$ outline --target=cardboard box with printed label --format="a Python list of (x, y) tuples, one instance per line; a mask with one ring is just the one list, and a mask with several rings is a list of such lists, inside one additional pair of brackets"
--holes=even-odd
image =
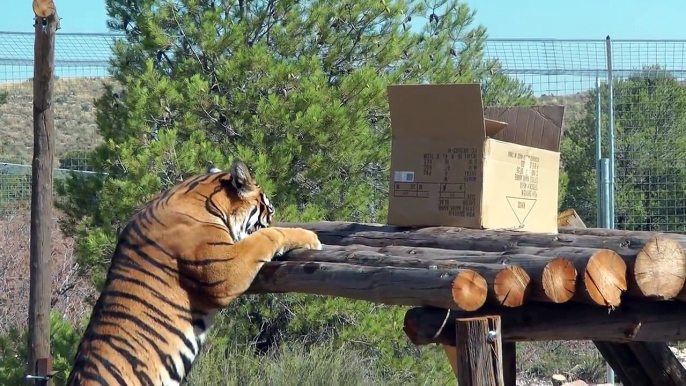
[(535, 232), (557, 233), (557, 222), (560, 151), (564, 106), (504, 107), (483, 108), (480, 84), (442, 84), (438, 85), (393, 85), (388, 87), (392, 136), (391, 165), (388, 224), (400, 226), (452, 226), (482, 229), (507, 229)]

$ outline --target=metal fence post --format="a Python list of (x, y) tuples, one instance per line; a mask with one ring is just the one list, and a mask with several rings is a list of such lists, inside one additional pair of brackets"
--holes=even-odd
[[(608, 158), (600, 158), (596, 164), (600, 182), (599, 180), (598, 188), (600, 192), (600, 199), (598, 203), (598, 208), (599, 220), (598, 227), (603, 228), (610, 228), (609, 224), (611, 216), (610, 205), (610, 201), (612, 196), (611, 192), (610, 169), (610, 162)], [(610, 365), (610, 364), (606, 362), (606, 382), (615, 385), (614, 378), (615, 380), (614, 371)]]
[(602, 185), (602, 177), (600, 165), (600, 161), (602, 156), (602, 119), (600, 78), (596, 76), (596, 144), (595, 142), (596, 149), (595, 156), (596, 170), (596, 174), (597, 218), (596, 223), (598, 227), (602, 227), (603, 212), (602, 197), (603, 190)]
[[(615, 211), (615, 149), (614, 126), (614, 97), (613, 78), (612, 45), (609, 34), (606, 39), (607, 70), (608, 78), (607, 82), (608, 86), (608, 137), (609, 157), (604, 159), (602, 166), (602, 170), (604, 174), (603, 186), (605, 187), (605, 207), (603, 208), (605, 224), (604, 228), (614, 229)], [(606, 372), (607, 382), (613, 384), (615, 376), (612, 367), (606, 362)]]
[(610, 160), (606, 157), (599, 159), (598, 166), (601, 181), (599, 185), (601, 192), (601, 200), (599, 206), (603, 209), (600, 212), (601, 216), (601, 220), (598, 227), (604, 228), (608, 228), (608, 224), (610, 223), (610, 207), (611, 193), (610, 188), (611, 184), (610, 179)]
[(607, 228), (614, 229), (615, 217), (615, 149), (614, 126), (614, 104), (613, 75), (612, 52), (612, 44), (609, 34), (606, 38), (607, 67), (608, 77), (608, 131), (609, 161), (609, 177), (610, 199), (609, 203), (610, 221)]

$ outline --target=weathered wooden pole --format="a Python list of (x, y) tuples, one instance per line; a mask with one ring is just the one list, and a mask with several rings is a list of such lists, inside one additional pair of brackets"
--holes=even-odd
[(457, 372), (458, 384), (463, 385), (498, 386), (504, 386), (502, 354), (501, 327), (500, 316), (490, 316), (456, 319)]
[(33, 102), (34, 150), (32, 165), (31, 224), (30, 253), (30, 291), (28, 324), (29, 334), (29, 361), (27, 379), (34, 381), (36, 385), (51, 385), (52, 369), (52, 359), (50, 353), (51, 245), (51, 232), (53, 196), (53, 162), (55, 149), (54, 122), (52, 103), (54, 84), (55, 33), (59, 27), (59, 21), (53, 0), (33, 0), (35, 36), (34, 53)]

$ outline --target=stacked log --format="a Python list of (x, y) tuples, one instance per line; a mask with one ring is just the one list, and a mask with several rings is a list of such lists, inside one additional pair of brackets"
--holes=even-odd
[[(268, 293), (291, 292), (342, 297), (392, 305), (412, 306), (405, 314), (404, 332), (415, 345), (441, 344), (453, 366), (457, 360), (456, 341), (457, 320), (495, 315), (502, 321), (502, 338), (514, 358), (514, 341), (557, 340), (592, 340), (625, 384), (643, 384), (650, 379), (655, 384), (682, 384), (686, 373), (670, 351), (664, 342), (685, 340), (682, 325), (686, 315), (686, 236), (651, 232), (635, 232), (601, 229), (586, 229), (575, 211), (571, 210), (560, 214), (558, 219), (559, 233), (551, 234), (441, 227), (407, 228), (383, 225), (337, 222), (276, 224), (285, 227), (301, 227), (316, 232), (324, 245), (321, 251), (295, 249), (263, 266), (247, 293)], [(646, 368), (640, 372), (626, 370), (639, 362)], [(664, 383), (665, 374), (678, 381)], [(665, 361), (671, 364), (668, 368), (659, 364)], [(510, 374), (509, 382), (514, 385), (514, 376)]]
[(538, 308), (573, 303), (566, 308), (588, 314), (593, 307), (602, 313), (616, 308), (629, 301), (686, 301), (684, 286), (686, 275), (686, 236), (641, 232), (627, 232), (614, 230), (561, 228), (558, 234), (550, 234), (441, 227), (407, 228), (382, 225), (338, 222), (276, 224), (287, 227), (301, 227), (316, 232), (324, 245), (322, 251), (297, 249), (264, 265), (247, 293), (273, 293), (290, 292), (343, 297), (393, 305), (431, 307), (447, 311), (469, 313), (498, 309), (521, 313), (526, 320), (529, 311), (538, 317)]

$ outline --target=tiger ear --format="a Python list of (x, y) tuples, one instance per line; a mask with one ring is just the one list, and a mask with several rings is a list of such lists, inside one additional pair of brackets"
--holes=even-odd
[(230, 167), (231, 181), (232, 184), (239, 194), (243, 195), (248, 193), (254, 188), (254, 184), (252, 178), (247, 167), (242, 161), (235, 159)]

